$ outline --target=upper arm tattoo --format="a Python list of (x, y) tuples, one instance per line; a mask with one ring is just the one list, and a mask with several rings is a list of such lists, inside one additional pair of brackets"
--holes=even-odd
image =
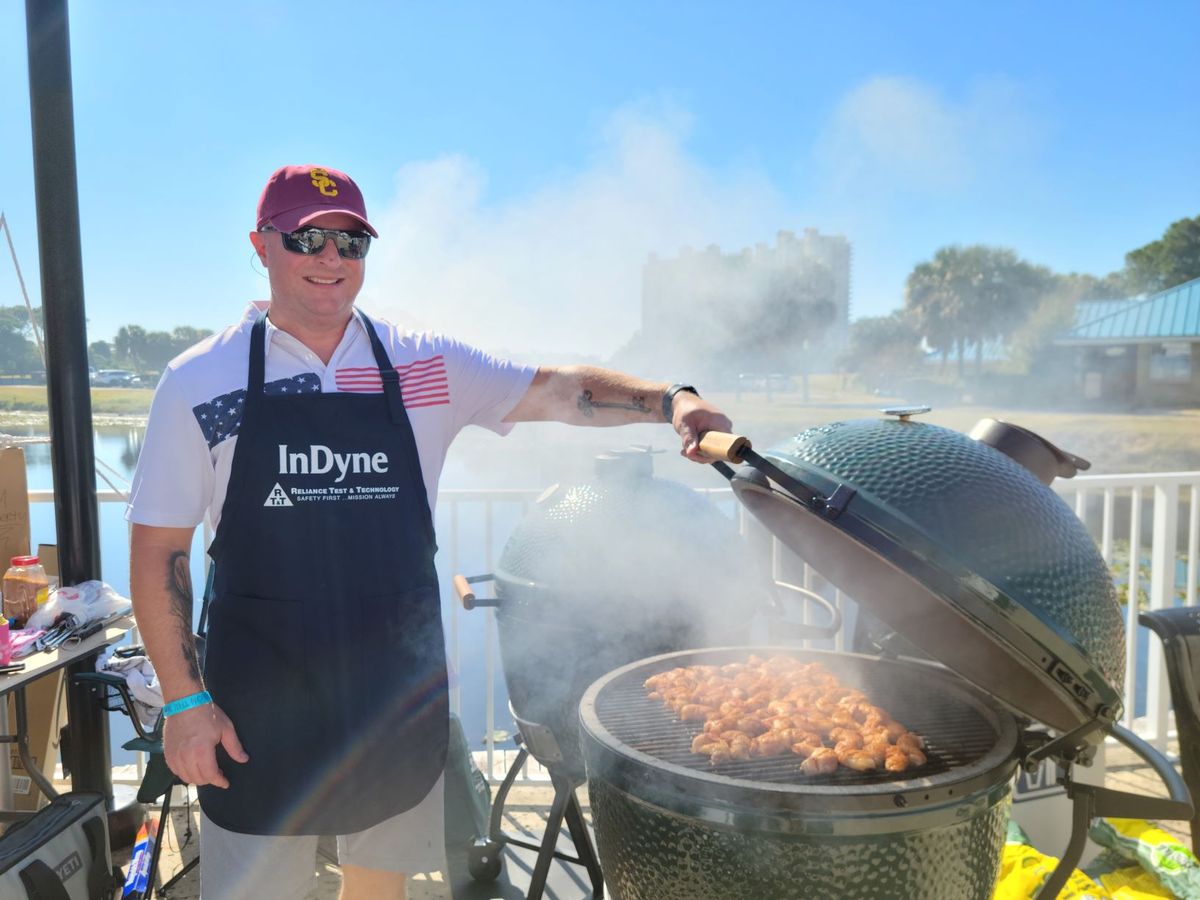
[(194, 601), (189, 564), (190, 558), (188, 552), (176, 551), (169, 556), (168, 564), (167, 588), (172, 612), (176, 618), (181, 652), (189, 668), (189, 674), (198, 681), (201, 679), (193, 635), (192, 618)]

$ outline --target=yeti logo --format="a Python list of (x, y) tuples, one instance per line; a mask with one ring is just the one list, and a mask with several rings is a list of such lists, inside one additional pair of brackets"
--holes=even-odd
[(54, 870), (60, 881), (64, 884), (84, 867), (78, 852), (72, 852), (71, 854), (55, 866)]

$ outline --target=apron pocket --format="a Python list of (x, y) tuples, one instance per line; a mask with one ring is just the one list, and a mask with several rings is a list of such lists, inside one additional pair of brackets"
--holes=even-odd
[(439, 740), (429, 738), (444, 731), (448, 714), (444, 639), (441, 622), (439, 593), (436, 584), (397, 592), (354, 597), (348, 601), (351, 618), (363, 624), (353, 636), (354, 653), (346, 655), (336, 674), (331, 672), (330, 689), (342, 700), (336, 720), (359, 747), (372, 747), (389, 757), (389, 766), (394, 766), (410, 752), (419, 755), (438, 750)]
[[(212, 604), (206, 651), (205, 681), (216, 703), (230, 718), (246, 751), (251, 755), (251, 768), (274, 764), (289, 770), (313, 739), (312, 676), (308, 643), (311, 623), (305, 620), (303, 604), (293, 601), (225, 593)], [(231, 762), (235, 769), (247, 768)]]

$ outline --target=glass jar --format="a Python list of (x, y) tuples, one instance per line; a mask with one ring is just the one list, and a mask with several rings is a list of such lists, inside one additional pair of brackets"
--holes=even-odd
[(10, 567), (4, 575), (2, 584), (3, 598), (3, 615), (10, 620), (11, 628), (22, 629), (30, 617), (49, 598), (49, 580), (37, 556), (18, 556), (12, 558)]

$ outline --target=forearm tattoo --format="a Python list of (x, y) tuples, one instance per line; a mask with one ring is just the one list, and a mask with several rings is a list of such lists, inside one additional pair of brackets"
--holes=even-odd
[(177, 551), (171, 555), (168, 561), (169, 568), (167, 586), (172, 612), (175, 616), (180, 642), (180, 649), (189, 669), (189, 674), (197, 681), (201, 680), (192, 628), (193, 596), (188, 553), (181, 551)]
[(630, 402), (624, 403), (597, 401), (593, 399), (593, 392), (589, 390), (584, 390), (579, 397), (577, 403), (578, 407), (585, 417), (593, 417), (595, 409), (623, 409), (650, 415), (653, 411), (646, 404), (644, 396), (633, 396)]

